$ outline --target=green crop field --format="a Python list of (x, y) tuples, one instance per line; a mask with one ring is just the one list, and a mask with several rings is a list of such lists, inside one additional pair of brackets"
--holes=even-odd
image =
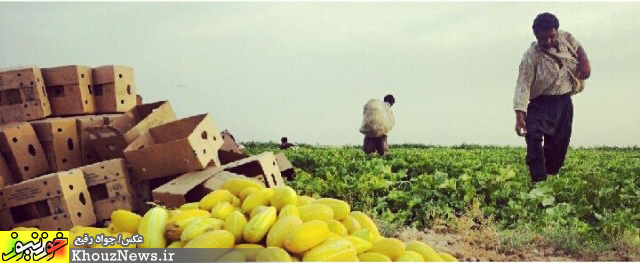
[[(390, 154), (382, 158), (366, 156), (356, 147), (336, 148), (302, 147), (284, 152), (296, 168), (297, 178), (288, 184), (302, 194), (311, 196), (336, 197), (349, 202), (355, 210), (367, 211), (388, 228), (398, 228), (407, 226), (423, 229), (433, 227), (435, 222), (443, 222), (451, 226), (474, 205), (481, 210), (485, 218), (492, 218), (500, 231), (525, 231), (538, 233), (563, 249), (577, 253), (596, 253), (600, 251), (613, 250), (620, 246), (640, 249), (640, 148), (628, 148), (570, 149), (564, 166), (559, 174), (540, 184), (532, 185), (524, 159), (526, 149), (473, 146), (445, 147), (431, 147), (416, 145), (392, 146)], [(280, 152), (275, 144), (261, 143), (246, 143), (249, 153), (259, 153), (265, 151)]]

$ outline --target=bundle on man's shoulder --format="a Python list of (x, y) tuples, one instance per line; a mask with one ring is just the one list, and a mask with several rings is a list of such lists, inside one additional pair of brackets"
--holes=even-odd
[(380, 137), (389, 133), (393, 128), (395, 124), (395, 118), (392, 111), (390, 106), (386, 103), (382, 101), (374, 99), (370, 99), (364, 106), (363, 117), (363, 121), (360, 130), (361, 133), (367, 136), (374, 137)]

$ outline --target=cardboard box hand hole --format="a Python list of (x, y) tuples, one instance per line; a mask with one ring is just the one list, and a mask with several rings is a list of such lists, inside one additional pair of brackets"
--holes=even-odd
[(73, 151), (74, 149), (74, 145), (73, 140), (72, 138), (68, 138), (67, 142), (67, 146), (70, 151)]
[(92, 200), (94, 203), (98, 201), (104, 200), (108, 198), (109, 198), (108, 191), (106, 185), (107, 184), (97, 184), (99, 185), (90, 186), (88, 189), (91, 196)]
[(12, 89), (8, 90), (0, 91), (0, 106), (6, 106), (18, 104), (22, 104), (24, 102), (21, 96), (21, 93), (19, 89)]
[(65, 96), (65, 93), (64, 86), (52, 86), (46, 88), (48, 94), (51, 94), (51, 97), (61, 97)]
[(84, 193), (80, 193), (79, 197), (79, 201), (80, 201), (82, 205), (86, 205), (86, 200), (84, 196)]
[(94, 85), (94, 90), (93, 88), (95, 95), (96, 96), (102, 96), (103, 94), (103, 85)]
[(14, 223), (18, 224), (24, 222), (49, 216), (51, 215), (51, 210), (47, 200), (43, 200), (35, 202), (10, 208), (11, 215)]

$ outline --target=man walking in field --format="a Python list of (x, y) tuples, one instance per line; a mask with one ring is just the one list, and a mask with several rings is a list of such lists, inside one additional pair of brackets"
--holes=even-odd
[(554, 175), (558, 173), (564, 162), (570, 139), (572, 126), (573, 110), (571, 96), (582, 91), (584, 87), (583, 81), (590, 77), (590, 65), (586, 54), (580, 43), (569, 33), (558, 29), (559, 21), (553, 14), (543, 13), (536, 17), (532, 26), (537, 42), (533, 42), (522, 58), (514, 97), (513, 106), (516, 116), (515, 131), (520, 136), (524, 136), (527, 146), (526, 162), (529, 167), (530, 174), (534, 183), (546, 180), (548, 174)]
[(395, 119), (391, 107), (395, 102), (393, 95), (386, 95), (382, 101), (374, 99), (369, 100), (364, 106), (363, 121), (360, 130), (365, 136), (363, 146), (363, 151), (367, 154), (376, 152), (382, 157), (388, 150), (387, 136), (395, 124)]

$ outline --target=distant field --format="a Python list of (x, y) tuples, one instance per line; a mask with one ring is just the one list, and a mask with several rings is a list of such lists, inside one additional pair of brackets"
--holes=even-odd
[[(338, 148), (317, 148), (306, 146), (299, 149), (284, 151), (297, 170), (297, 178), (288, 184), (299, 192), (311, 196), (338, 197), (350, 203), (355, 210), (367, 211), (378, 219), (384, 230), (392, 232), (407, 226), (423, 229), (443, 224), (454, 229), (462, 216), (469, 213), (473, 207), (481, 212), (481, 216), (492, 221), (501, 232), (512, 234), (502, 235), (505, 242), (514, 240), (506, 236), (523, 231), (541, 236), (559, 248), (576, 253), (590, 253), (597, 254), (604, 251), (619, 251), (625, 249), (640, 251), (640, 148), (613, 148), (569, 149), (567, 160), (559, 175), (533, 187), (524, 161), (525, 148), (506, 148), (465, 145), (454, 147), (433, 147), (417, 145), (402, 145), (392, 147), (389, 154), (383, 158), (366, 156), (356, 147)], [(255, 154), (265, 151), (279, 152), (276, 144), (260, 143), (245, 143), (248, 151)], [(617, 259), (626, 259), (624, 254)]]

